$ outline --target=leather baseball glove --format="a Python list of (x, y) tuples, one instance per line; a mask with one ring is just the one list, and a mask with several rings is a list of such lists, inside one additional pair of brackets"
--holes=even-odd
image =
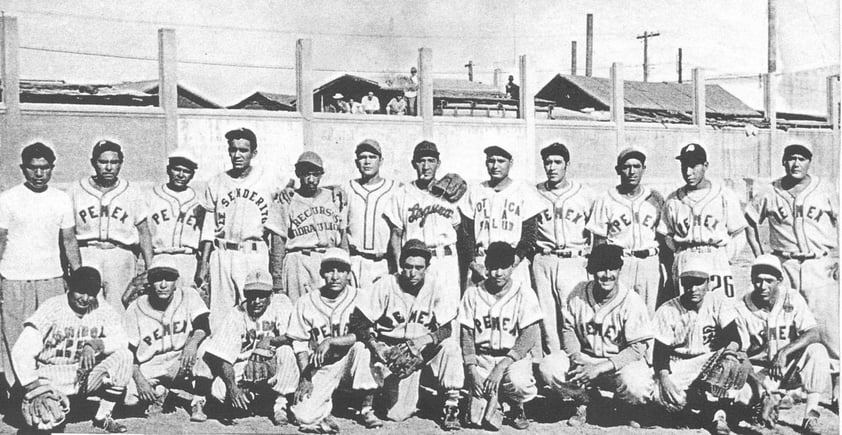
[(748, 359), (744, 353), (724, 349), (720, 349), (709, 358), (702, 368), (700, 374), (691, 387), (697, 388), (701, 391), (710, 393), (718, 398), (723, 398), (727, 396), (729, 390), (738, 390), (744, 386), (749, 375), (753, 369)]
[(133, 277), (123, 294), (123, 300), (124, 306), (127, 306), (141, 295), (145, 294), (148, 286), (147, 273), (143, 272)]
[(244, 368), (243, 379), (244, 383), (256, 384), (266, 382), (275, 376), (276, 372), (276, 367), (274, 357), (274, 352), (270, 349), (257, 348), (253, 350), (251, 355)]
[(420, 349), (418, 349), (412, 340), (407, 340), (393, 346), (389, 346), (377, 340), (371, 339), (369, 345), (376, 359), (383, 363), (389, 370), (390, 373), (400, 379), (406, 378), (424, 366), (425, 362)]
[(65, 395), (48, 385), (40, 385), (26, 393), (21, 403), (21, 412), (25, 422), (29, 426), (40, 431), (48, 431), (53, 429), (62, 424), (65, 420), (66, 415), (70, 409), (69, 400)]
[(431, 193), (435, 196), (443, 198), (451, 203), (455, 203), (464, 195), (467, 190), (467, 182), (457, 174), (453, 173), (448, 173), (438, 180), (436, 180), (430, 188)]

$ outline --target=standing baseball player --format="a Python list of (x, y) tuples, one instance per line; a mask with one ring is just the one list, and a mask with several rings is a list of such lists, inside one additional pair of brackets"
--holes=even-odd
[(507, 403), (509, 407), (508, 420), (513, 427), (520, 430), (528, 428), (529, 424), (522, 405), (536, 397), (537, 389), (532, 372), (532, 360), (531, 353), (540, 339), (541, 309), (534, 291), (529, 287), (529, 281), (513, 279), (516, 257), (515, 250), (509, 243), (498, 241), (488, 245), (487, 254), (484, 259), (488, 277), (479, 283), (469, 286), (462, 298), (461, 306), (457, 319), (461, 327), (461, 343), (466, 375), (466, 386), (470, 394), (470, 409), (468, 420), (471, 424), (498, 431), (502, 422), (501, 403)]
[(356, 342), (356, 338), (349, 328), (350, 317), (356, 306), (359, 290), (349, 284), (351, 261), (347, 252), (338, 248), (330, 248), (323, 254), (320, 269), (324, 285), (302, 296), (296, 303), (287, 334), (292, 341), (301, 375), (291, 412), (300, 426), (300, 431), (320, 433), (338, 433), (339, 427), (331, 418), (333, 404), (332, 397), (337, 388), (343, 385), (364, 392), (364, 399), (360, 414), (360, 421), (367, 427), (378, 427), (383, 424), (374, 414), (372, 407), (373, 391), (379, 387), (372, 374), (370, 353), (363, 343)]
[[(369, 290), (359, 292), (356, 311), (351, 315), (351, 328), (358, 340), (367, 344), (374, 357), (385, 363), (385, 358), (377, 352), (384, 347), (377, 345), (394, 346), (410, 340), (410, 348), (422, 356), (438, 382), (444, 400), (442, 426), (443, 430), (455, 430), (460, 428), (458, 417), (459, 393), (464, 381), (464, 371), (459, 343), (452, 331), (458, 308), (456, 301), (451, 300), (447, 289), (440, 284), (437, 275), (428, 276), (427, 271), (432, 255), (424, 242), (412, 238), (401, 248), (400, 273), (378, 278)], [(402, 380), (393, 375), (386, 378), (384, 387), (387, 400), (387, 418), (396, 421), (406, 420), (414, 414), (417, 408), (421, 369)]]
[(598, 389), (614, 392), (615, 405), (623, 418), (627, 418), (631, 425), (635, 424), (631, 414), (631, 406), (646, 403), (651, 397), (652, 391), (651, 372), (644, 359), (652, 337), (650, 318), (642, 298), (629, 288), (620, 286), (617, 278), (623, 265), (622, 248), (615, 245), (602, 244), (594, 247), (587, 261), (587, 272), (592, 275), (592, 280), (578, 284), (571, 293), (566, 307), (561, 315), (563, 320), (562, 338), (563, 352), (557, 352), (545, 357), (539, 366), (539, 370), (545, 382), (557, 393), (563, 395), (568, 394), (570, 383), (584, 390), (572, 397), (577, 403), (577, 413), (567, 421), (570, 426), (585, 424), (588, 414), (594, 415), (589, 406), (597, 405)]
[(353, 179), (348, 182), (348, 225), (347, 232), (352, 269), (357, 281), (359, 288), (368, 288), (375, 278), (389, 273), (387, 250), (389, 245), (390, 229), (383, 213), (391, 205), (393, 196), (400, 186), (396, 181), (385, 179), (379, 175), (383, 160), (381, 147), (378, 142), (372, 139), (366, 139), (358, 144), (355, 151), (355, 163), (360, 175), (359, 179)]
[(830, 392), (830, 362), (826, 347), (821, 344), (821, 335), (815, 319), (802, 295), (796, 290), (788, 288), (783, 284), (783, 269), (777, 257), (768, 253), (757, 257), (752, 264), (751, 275), (753, 290), (745, 295), (736, 307), (736, 320), (742, 346), (763, 379), (762, 383), (766, 394), (782, 394), (783, 390), (803, 387), (806, 392), (805, 412), (801, 427), (801, 433), (819, 434), (819, 403), (821, 396)]
[(437, 170), (441, 162), (439, 152), (434, 142), (422, 141), (414, 148), (412, 162), (417, 175), (416, 180), (401, 187), (393, 197), (392, 205), (386, 210), (385, 216), (391, 229), (390, 244), (395, 263), (399, 264), (402, 245), (412, 239), (421, 240), (427, 247), (431, 256), (426, 276), (437, 275), (436, 280), (444, 292), (449, 293), (455, 307), (460, 299), (459, 265), (456, 246), (458, 225), (462, 222), (457, 204), (434, 194), (431, 189), (436, 181)]
[(141, 402), (146, 405), (156, 404), (155, 408), (166, 406), (169, 389), (177, 389), (192, 394), (191, 405), (191, 421), (207, 421), (203, 408), (212, 383), (206, 366), (196, 364), (200, 361), (199, 346), (209, 334), (209, 310), (194, 288), (177, 285), (178, 271), (168, 258), (158, 258), (148, 271), (149, 293), (139, 297), (127, 308), (124, 321), (129, 347), (134, 356), (133, 380), (129, 383), (126, 402), (129, 406)]
[(47, 387), (65, 396), (94, 394), (99, 397), (99, 405), (93, 420), (93, 426), (112, 433), (126, 432), (126, 427), (112, 418), (112, 412), (116, 403), (123, 395), (131, 375), (132, 356), (127, 347), (127, 340), (120, 316), (109, 304), (99, 304), (96, 298), (102, 287), (99, 271), (90, 267), (80, 267), (71, 274), (68, 280), (68, 293), (48, 299), (25, 321), (23, 330), (12, 350), (12, 358), (18, 379), (29, 397), (40, 387)]
[[(271, 419), (275, 425), (282, 425), (288, 422), (287, 396), (295, 392), (299, 379), (299, 374), (294, 353), (286, 336), (286, 332), (293, 309), (292, 303), (285, 294), (273, 294), (271, 275), (257, 268), (247, 276), (243, 289), (245, 301), (230, 310), (223, 323), (222, 329), (215, 332), (207, 341), (204, 356), (215, 378), (220, 378), (225, 388), (216, 388), (220, 383), (214, 383), (213, 393), (215, 397), (242, 411), (247, 411), (255, 406), (258, 398), (268, 397), (274, 401)], [(263, 373), (255, 373), (257, 364), (262, 362), (272, 367)]]
[[(681, 162), (681, 170), (685, 185), (670, 194), (666, 200), (656, 232), (669, 238), (675, 253), (672, 275), (674, 281), (681, 276), (685, 263), (692, 257), (700, 257), (712, 266), (709, 270), (712, 295), (722, 295), (733, 300), (740, 297), (735, 291), (730, 264), (730, 260), (739, 250), (737, 237), (746, 229), (747, 225), (740, 202), (735, 193), (726, 187), (707, 179), (705, 175), (709, 165), (705, 149), (700, 144), (690, 143), (682, 148), (676, 159)], [(678, 289), (678, 284), (674, 283), (674, 288)]]
[(321, 156), (311, 151), (306, 151), (300, 155), (295, 167), (296, 176), (300, 179), (300, 186), (292, 197), (289, 202), (281, 205), (280, 232), (278, 248), (281, 254), (283, 267), (282, 278), (282, 288), (294, 304), (302, 295), (320, 286), (321, 282), (320, 269), (322, 256), (327, 249), (338, 246), (347, 249), (347, 240), (345, 231), (346, 219), (345, 212), (335, 203), (332, 192), (319, 187), (324, 171)]
[(121, 146), (108, 140), (100, 140), (93, 148), (90, 162), (95, 171), (95, 175), (81, 179), (71, 187), (70, 192), (74, 207), (77, 238), (83, 265), (94, 267), (101, 272), (104, 285), (104, 300), (108, 302), (121, 314), (124, 310), (122, 296), (129, 283), (136, 274), (137, 251), (141, 251), (146, 266), (152, 263), (152, 247), (149, 226), (147, 220), (148, 214), (144, 195), (136, 185), (119, 177), (124, 158)]
[(560, 333), (562, 320), (558, 315), (564, 306), (573, 287), (579, 283), (588, 280), (586, 269), (586, 256), (590, 249), (590, 236), (586, 226), (591, 218), (594, 195), (590, 189), (567, 177), (570, 155), (566, 145), (559, 143), (553, 143), (540, 151), (547, 180), (536, 185), (537, 190), (542, 199), (542, 206), (548, 208), (538, 215), (535, 255), (533, 261), (532, 269), (537, 295), (543, 311), (543, 334), (544, 350), (547, 354), (561, 350)]
[(594, 214), (586, 226), (593, 236), (595, 244), (608, 243), (623, 247), (624, 262), (619, 279), (621, 286), (632, 288), (644, 299), (650, 315), (654, 314), (660, 291), (660, 284), (663, 280), (659, 255), (664, 242), (664, 236), (656, 233), (664, 203), (662, 195), (641, 183), (645, 171), (646, 154), (638, 148), (626, 148), (618, 154), (615, 170), (620, 178), (620, 183), (599, 196), (594, 205)]
[(265, 169), (252, 165), (252, 160), (257, 154), (257, 139), (254, 133), (245, 127), (227, 132), (225, 136), (232, 168), (218, 175), (209, 181), (201, 202), (207, 213), (203, 223), (200, 251), (201, 255), (195, 278), (196, 285), (200, 288), (210, 275), (210, 313), (211, 330), (219, 329), (219, 323), (230, 308), (236, 306), (243, 300), (242, 289), (246, 275), (254, 268), (264, 264), (268, 265), (276, 289), (281, 289), (282, 242), (280, 237), (282, 233), (280, 206), (272, 199), (280, 187)]
[(0, 193), (0, 302), (0, 323), (3, 339), (0, 351), (0, 367), (5, 369), (5, 379), (8, 386), (15, 385), (14, 369), (11, 363), (11, 349), (23, 329), (24, 322), (47, 299), (64, 293), (64, 273), (60, 251), (64, 250), (71, 271), (77, 269), (81, 262), (75, 232), (75, 224), (71, 199), (66, 193), (49, 186), (56, 157), (52, 149), (41, 143), (33, 143), (22, 150), (20, 167), (25, 179), (24, 183)]
[(756, 256), (764, 252), (760, 244), (757, 227), (765, 222), (769, 224), (771, 253), (780, 259), (785, 275), (792, 287), (799, 291), (816, 317), (823, 336), (823, 341), (833, 356), (839, 357), (839, 294), (837, 245), (838, 195), (832, 183), (809, 173), (812, 156), (812, 147), (809, 143), (796, 142), (785, 147), (782, 162), (787, 175), (771, 183), (770, 187), (761, 191), (745, 212), (751, 230), (749, 241)]

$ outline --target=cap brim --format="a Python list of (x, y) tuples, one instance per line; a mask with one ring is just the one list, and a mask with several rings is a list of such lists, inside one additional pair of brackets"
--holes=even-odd
[(693, 270), (689, 270), (691, 271), (685, 271), (681, 274), (680, 278), (684, 278), (689, 277), (707, 279), (711, 276), (707, 273), (708, 272)]

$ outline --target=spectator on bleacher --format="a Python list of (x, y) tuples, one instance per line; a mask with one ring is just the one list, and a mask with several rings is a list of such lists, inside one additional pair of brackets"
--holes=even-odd
[(407, 100), (403, 97), (405, 96), (400, 94), (390, 100), (386, 108), (387, 114), (392, 115), (405, 115), (407, 108)]
[(326, 112), (337, 113), (350, 113), (350, 105), (344, 101), (344, 97), (341, 93), (337, 93), (332, 96), (333, 102), (324, 108)]
[(416, 68), (412, 67), (410, 71), (410, 76), (408, 80), (408, 83), (404, 89), (404, 97), (406, 98), (407, 112), (410, 116), (416, 116), (416, 110), (417, 96), (419, 85), (419, 81)]
[(514, 79), (513, 75), (508, 75), (508, 82), (505, 87), (506, 96), (510, 99), (519, 100), (519, 93), (520, 89), (518, 85), (514, 83)]
[(380, 102), (378, 97), (374, 95), (373, 91), (369, 91), (367, 95), (362, 98), (362, 107), (366, 114), (372, 114), (380, 112)]
[(361, 103), (355, 101), (355, 99), (351, 98), (349, 103), (350, 111), (351, 114), (366, 114)]

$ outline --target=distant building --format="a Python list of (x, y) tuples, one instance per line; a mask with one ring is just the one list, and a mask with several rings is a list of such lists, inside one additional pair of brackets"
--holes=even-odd
[[(132, 106), (158, 106), (158, 81), (128, 82), (113, 84), (74, 84), (59, 80), (20, 80), (20, 99), (22, 103), (62, 104), (103, 105)], [(222, 108), (219, 105), (179, 85), (178, 90), (178, 108)]]
[(259, 110), (280, 111), (296, 111), (296, 95), (281, 94), (258, 91), (239, 102), (227, 108), (232, 109)]
[[(179, 84), (177, 88), (178, 99), (177, 108), (209, 108), (218, 109), (223, 107), (203, 97)], [(148, 94), (153, 95), (157, 97), (159, 84), (159, 80), (147, 80), (145, 81), (124, 82), (112, 85), (118, 89), (123, 89), (139, 91)], [(155, 98), (155, 105), (157, 105), (157, 98)]]

